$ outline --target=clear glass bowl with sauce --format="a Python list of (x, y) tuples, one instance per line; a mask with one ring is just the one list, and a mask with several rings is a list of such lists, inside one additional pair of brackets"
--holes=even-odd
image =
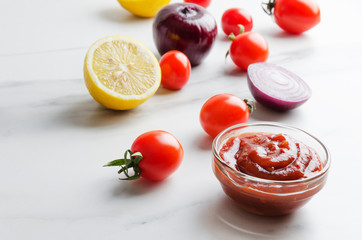
[[(267, 122), (258, 122), (254, 123), (238, 124), (227, 129), (222, 132), (214, 139), (212, 147), (213, 155), (213, 170), (225, 193), (238, 205), (245, 210), (259, 215), (272, 216), (277, 216), (291, 213), (298, 209), (310, 200), (316, 193), (320, 191), (325, 184), (330, 166), (330, 153), (324, 144), (315, 137), (301, 129), (277, 123)], [(227, 164), (224, 159), (220, 156), (220, 151), (226, 142), (231, 138), (239, 136), (246, 133), (263, 133), (286, 134), (303, 143), (315, 151), (319, 157), (322, 167), (320, 171), (311, 177), (292, 180), (273, 180), (256, 177), (244, 173)]]

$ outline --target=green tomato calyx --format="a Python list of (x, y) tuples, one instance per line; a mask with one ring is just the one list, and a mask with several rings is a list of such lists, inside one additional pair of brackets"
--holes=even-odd
[[(125, 173), (123, 174), (127, 177), (125, 178), (118, 178), (121, 180), (133, 180), (137, 179), (141, 177), (141, 171), (138, 165), (140, 161), (141, 161), (143, 157), (141, 153), (139, 152), (133, 153), (129, 148), (124, 154), (124, 158), (120, 159), (117, 159), (110, 162), (103, 166), (103, 167), (116, 166), (120, 166), (121, 168), (118, 172), (118, 174)], [(131, 168), (132, 168), (134, 172), (133, 176), (129, 174), (127, 170)]]

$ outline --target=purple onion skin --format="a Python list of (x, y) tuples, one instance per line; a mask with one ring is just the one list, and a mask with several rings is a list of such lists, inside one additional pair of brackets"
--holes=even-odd
[(265, 106), (281, 112), (288, 111), (293, 109), (301, 105), (305, 102), (307, 101), (307, 99), (303, 101), (298, 102), (294, 102), (284, 101), (277, 99), (265, 94), (257, 89), (255, 85), (250, 81), (249, 76), (247, 76), (248, 81), (248, 86), (255, 100), (261, 104)]
[[(308, 85), (300, 78), (296, 75), (283, 68), (273, 64), (267, 63), (257, 63), (249, 65), (247, 77), (247, 81), (249, 89), (253, 96), (256, 101), (265, 106), (273, 109), (279, 111), (288, 111), (298, 107), (307, 101), (311, 96), (311, 91)], [(251, 76), (250, 69), (257, 66), (260, 68), (273, 68), (277, 69), (286, 73), (304, 86), (305, 96), (297, 100), (290, 101), (281, 99), (275, 98), (261, 91), (258, 87), (254, 85), (252, 80), (250, 76)]]
[(192, 66), (199, 65), (209, 53), (215, 40), (217, 33), (217, 25), (213, 16), (202, 7), (198, 5), (190, 3), (173, 3), (175, 4), (170, 4), (161, 9), (156, 16), (153, 25), (153, 36), (155, 44), (160, 54), (162, 55), (171, 50), (178, 50), (184, 53), (189, 59)]

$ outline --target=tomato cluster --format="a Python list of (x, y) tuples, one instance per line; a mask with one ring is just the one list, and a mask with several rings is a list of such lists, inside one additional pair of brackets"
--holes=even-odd
[[(154, 181), (159, 181), (165, 179), (177, 169), (183, 160), (183, 148), (177, 139), (170, 133), (163, 131), (151, 131), (143, 134), (135, 139), (130, 150), (126, 151), (124, 158), (113, 161), (104, 166), (121, 166), (119, 173), (125, 173), (127, 181), (141, 177)], [(237, 8), (230, 8), (223, 13), (221, 21), (223, 31), (232, 41), (228, 52), (233, 62), (241, 69), (246, 70), (250, 64), (267, 61), (269, 53), (268, 43), (259, 33), (253, 32), (253, 21), (251, 16), (245, 9)], [(231, 94), (224, 93), (213, 96), (205, 102), (200, 111), (199, 119), (202, 127), (211, 137), (215, 137), (226, 128), (236, 124), (247, 122), (254, 104)], [(312, 28), (320, 22), (320, 9), (315, 0), (271, 0), (263, 4), (265, 12), (273, 16), (277, 25), (288, 33), (299, 34)], [(191, 66), (188, 57), (180, 51), (172, 50), (164, 54), (159, 61), (162, 74), (161, 84), (166, 88), (174, 90), (179, 90), (188, 82), (191, 71)], [(207, 8), (212, 0), (184, 0), (184, 2), (194, 3)], [(133, 174), (128, 174), (128, 169), (133, 169)]]
[[(247, 70), (248, 66), (253, 63), (266, 61), (268, 57), (269, 51), (268, 45), (265, 39), (258, 33), (250, 32), (252, 28), (253, 24), (251, 15), (246, 10), (239, 8), (232, 8), (225, 11), (222, 17), (222, 27), (225, 34), (230, 35), (230, 39), (233, 40), (229, 51), (231, 58), (236, 65), (243, 70)], [(320, 12), (318, 4), (313, 0), (302, 0), (298, 1), (292, 0), (269, 0), (269, 3), (264, 3), (265, 6), (264, 11), (271, 15), (273, 15), (277, 24), (285, 31), (294, 34), (299, 34), (312, 28), (320, 22)]]

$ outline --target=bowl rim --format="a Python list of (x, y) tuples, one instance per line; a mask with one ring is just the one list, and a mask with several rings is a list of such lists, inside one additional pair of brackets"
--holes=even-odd
[[(317, 180), (321, 178), (327, 174), (330, 167), (331, 161), (331, 156), (329, 150), (323, 142), (313, 135), (299, 128), (284, 124), (275, 122), (265, 121), (260, 121), (258, 122), (237, 124), (229, 127), (218, 134), (214, 139), (212, 143), (212, 149), (213, 155), (217, 160), (217, 165), (221, 165), (229, 171), (236, 175), (248, 180), (261, 183), (273, 184), (286, 185), (290, 185), (304, 183), (313, 182), (311, 181)], [(326, 164), (320, 172), (314, 176), (308, 178), (304, 178), (295, 180), (273, 180), (261, 178), (249, 175), (234, 169), (224, 162), (216, 149), (216, 146), (220, 139), (225, 133), (230, 131), (234, 129), (239, 129), (245, 127), (253, 127), (256, 126), (265, 126), (278, 127), (298, 131), (303, 133), (314, 139), (318, 143), (320, 144), (326, 155)], [(224, 174), (225, 174), (224, 170), (220, 169)]]

